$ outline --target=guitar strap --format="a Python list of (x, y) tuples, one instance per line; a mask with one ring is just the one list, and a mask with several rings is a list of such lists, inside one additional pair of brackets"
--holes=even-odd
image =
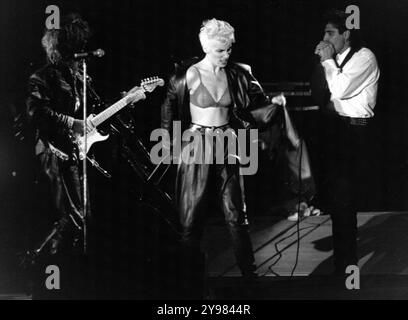
[(60, 150), (54, 146), (49, 142), (48, 141), (48, 146), (51, 152), (55, 155), (60, 159), (64, 161), (68, 161), (70, 158), (66, 153)]

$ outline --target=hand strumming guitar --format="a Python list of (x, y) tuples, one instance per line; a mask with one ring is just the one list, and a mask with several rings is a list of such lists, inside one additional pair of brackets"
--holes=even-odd
[[(73, 133), (82, 136), (84, 135), (83, 120), (74, 119), (73, 123), (72, 128)], [(87, 122), (87, 134), (91, 132), (94, 128), (94, 126), (91, 121), (91, 120), (88, 119)]]

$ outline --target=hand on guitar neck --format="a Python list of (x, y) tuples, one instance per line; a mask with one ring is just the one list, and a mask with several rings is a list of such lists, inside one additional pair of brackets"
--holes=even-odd
[(141, 100), (146, 99), (145, 91), (142, 87), (138, 86), (135, 86), (135, 87), (126, 93), (126, 92), (121, 95), (124, 97), (128, 97), (128, 103), (132, 105)]

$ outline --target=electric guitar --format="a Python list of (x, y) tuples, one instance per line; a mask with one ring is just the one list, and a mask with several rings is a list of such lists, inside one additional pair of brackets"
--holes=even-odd
[[(152, 78), (147, 78), (141, 81), (140, 87), (136, 87), (127, 93), (127, 95), (97, 115), (91, 115), (87, 118), (92, 124), (94, 128), (86, 136), (86, 141), (85, 139), (85, 135), (75, 134), (72, 132), (69, 133), (69, 137), (77, 152), (80, 160), (83, 160), (94, 143), (107, 140), (109, 138), (109, 134), (103, 135), (97, 130), (97, 127), (121, 110), (129, 104), (131, 103), (135, 103), (142, 98), (137, 95), (141, 92), (152, 92), (156, 87), (164, 85), (164, 80), (157, 77), (150, 77)], [(51, 149), (58, 155), (59, 152), (62, 158), (66, 157), (68, 159), (69, 157), (66, 153), (62, 151), (57, 147), (50, 144)]]

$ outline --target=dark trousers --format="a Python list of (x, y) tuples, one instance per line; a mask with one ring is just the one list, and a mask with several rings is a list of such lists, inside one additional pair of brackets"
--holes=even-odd
[[(26, 258), (29, 263), (29, 280), (32, 285), (31, 292), (35, 298), (44, 299), (60, 299), (85, 297), (89, 292), (92, 279), (86, 264), (85, 256), (81, 255), (82, 251), (82, 232), (79, 228), (81, 224), (82, 206), (82, 180), (80, 172), (80, 164), (60, 159), (50, 149), (46, 149), (36, 157), (39, 164), (39, 173), (38, 177), (41, 197), (37, 200), (44, 202), (33, 230), (42, 225), (41, 232), (36, 232), (33, 247), (26, 253), (30, 253)], [(55, 265), (59, 267), (61, 272), (61, 290), (47, 290), (44, 285), (44, 273), (47, 265)]]
[(50, 248), (50, 253), (55, 254), (64, 247), (71, 248), (73, 243), (80, 233), (82, 210), (82, 179), (80, 175), (80, 164), (62, 160), (50, 151), (49, 148), (37, 156), (40, 164), (40, 179), (47, 190), (47, 197), (50, 198), (43, 201), (50, 201), (51, 205), (53, 226), (51, 230), (43, 240), (41, 244)]
[[(208, 214), (208, 203), (213, 202), (219, 203), (224, 214), (226, 224), (232, 240), (234, 252), (239, 266), (243, 273), (255, 271), (253, 250), (248, 230), (248, 225), (245, 214), (244, 206), (242, 177), (239, 172), (239, 164), (227, 164), (227, 148), (224, 149), (224, 164), (216, 164), (215, 152), (214, 151), (213, 164), (208, 164), (186, 163), (182, 160), (178, 166), (176, 185), (176, 199), (179, 210), (180, 220), (182, 227), (182, 243), (185, 250), (192, 252), (200, 252), (200, 243), (202, 236), (205, 221)], [(189, 142), (183, 142), (182, 147), (182, 153), (189, 147)]]
[(322, 115), (325, 129), (322, 133), (325, 137), (322, 153), (323, 159), (322, 163), (324, 167), (322, 173), (324, 177), (322, 192), (325, 200), (325, 209), (331, 215), (332, 223), (333, 239), (334, 261), (336, 271), (343, 272), (348, 265), (357, 264), (357, 214), (359, 199), (364, 194), (367, 174), (370, 160), (369, 155), (368, 141), (369, 125), (353, 124), (350, 122), (350, 118), (342, 117), (336, 114)]

